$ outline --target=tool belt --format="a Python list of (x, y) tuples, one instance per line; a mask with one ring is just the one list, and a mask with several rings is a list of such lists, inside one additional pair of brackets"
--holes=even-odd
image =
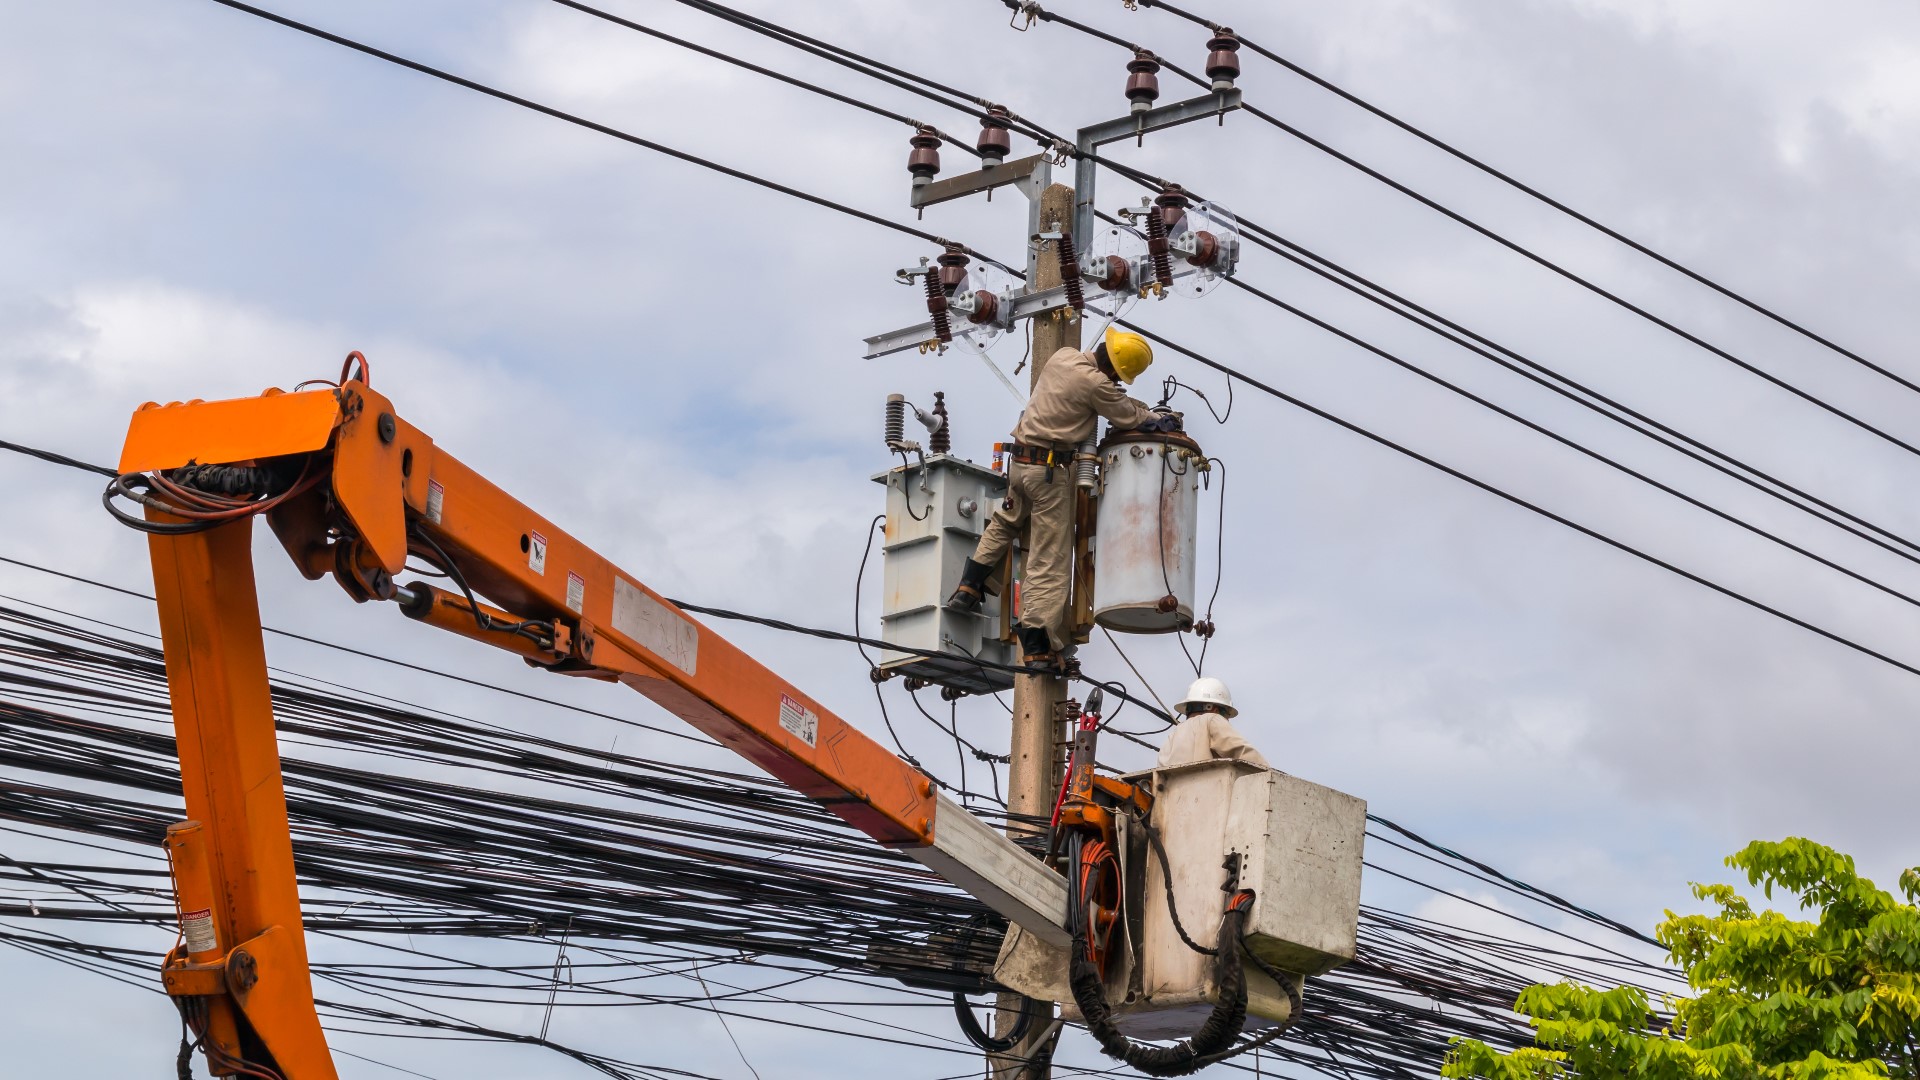
[(1047, 446), (1013, 443), (1008, 446), (1008, 454), (1014, 462), (1051, 468), (1059, 467), (1064, 468), (1072, 464), (1076, 448), (1069, 446)]

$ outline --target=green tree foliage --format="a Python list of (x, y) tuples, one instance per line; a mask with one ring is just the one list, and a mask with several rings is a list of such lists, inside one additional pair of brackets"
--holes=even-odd
[(1755, 842), (1726, 860), (1771, 899), (1776, 888), (1799, 898), (1802, 911), (1817, 911), (1814, 921), (1796, 920), (1771, 910), (1758, 911), (1730, 885), (1693, 886), (1695, 897), (1719, 906), (1716, 914), (1677, 916), (1669, 911), (1656, 936), (1687, 975), (1692, 995), (1659, 1001), (1660, 1015), (1642, 991), (1628, 987), (1600, 989), (1568, 982), (1529, 987), (1514, 1006), (1536, 1029), (1536, 1045), (1505, 1053), (1478, 1041), (1459, 1040), (1441, 1070), (1452, 1080), (1615, 1080), (1819, 1080), (1920, 1079), (1920, 869), (1906, 870), (1899, 881), (1906, 904), (1857, 874), (1852, 857), (1800, 838), (1779, 842)]

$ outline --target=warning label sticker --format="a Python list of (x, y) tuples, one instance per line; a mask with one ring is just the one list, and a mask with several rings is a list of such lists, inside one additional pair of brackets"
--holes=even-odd
[(530, 531), (528, 535), (529, 542), (528, 549), (528, 560), (530, 569), (536, 573), (544, 575), (548, 541), (544, 536), (536, 531)]
[(436, 524), (441, 524), (445, 490), (442, 484), (437, 481), (430, 479), (428, 483), (426, 505), (426, 516), (429, 522)]
[(566, 603), (568, 608), (577, 614), (582, 612), (584, 604), (585, 581), (581, 575), (570, 571), (567, 578), (567, 586)]
[(803, 704), (787, 695), (781, 694), (779, 721), (782, 728), (800, 739), (810, 747), (816, 747), (818, 726), (818, 716)]
[(218, 939), (211, 910), (205, 908), (181, 913), (180, 924), (187, 951), (191, 953), (202, 953), (218, 949)]

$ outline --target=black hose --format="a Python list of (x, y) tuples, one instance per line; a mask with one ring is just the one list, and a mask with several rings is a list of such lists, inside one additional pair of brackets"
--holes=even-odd
[[(1075, 836), (1070, 848), (1068, 887), (1069, 930), (1072, 937), (1069, 986), (1087, 1028), (1106, 1054), (1152, 1076), (1183, 1076), (1247, 1048), (1233, 1046), (1245, 1023), (1248, 994), (1239, 947), (1217, 949), (1215, 979), (1220, 998), (1196, 1034), (1172, 1046), (1162, 1047), (1134, 1042), (1114, 1026), (1102, 975), (1088, 955), (1085, 928), (1085, 904), (1079, 893), (1081, 837)], [(1222, 916), (1218, 941), (1240, 943), (1250, 905), (1242, 893)]]
[(1005, 1035), (997, 1037), (988, 1034), (980, 1024), (966, 995), (956, 990), (953, 995), (956, 1018), (963, 1033), (975, 1046), (990, 1053), (1003, 1054), (1012, 1051), (1028, 1034), (1041, 1012), (1042, 1003), (1032, 998), (1022, 995), (1020, 1010), (1011, 1028)]
[(1200, 945), (1189, 935), (1180, 918), (1175, 897), (1169, 861), (1159, 830), (1143, 817), (1141, 822), (1161, 869), (1169, 916), (1180, 939), (1192, 950), (1203, 955), (1218, 956), (1218, 949)]

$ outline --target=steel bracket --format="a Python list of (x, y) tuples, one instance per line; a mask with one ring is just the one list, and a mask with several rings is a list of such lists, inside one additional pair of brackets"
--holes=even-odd
[(1097, 173), (1096, 151), (1101, 146), (1130, 137), (1139, 139), (1149, 132), (1174, 127), (1210, 117), (1224, 117), (1224, 113), (1242, 108), (1242, 92), (1235, 87), (1120, 117), (1078, 130), (1076, 139), (1074, 232), (1077, 239), (1091, 236), (1095, 220), (1095, 197)]

